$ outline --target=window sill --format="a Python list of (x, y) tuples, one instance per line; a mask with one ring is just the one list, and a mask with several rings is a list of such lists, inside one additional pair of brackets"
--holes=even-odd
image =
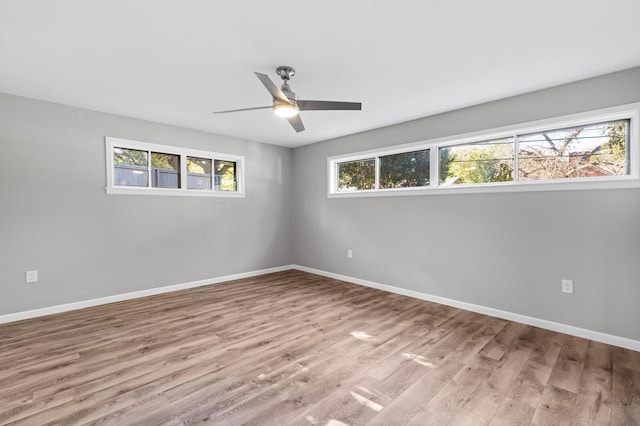
[(385, 197), (390, 196), (413, 196), (488, 193), (536, 192), (545, 191), (601, 190), (608, 189), (640, 189), (640, 179), (635, 177), (612, 179), (593, 181), (586, 181), (582, 180), (569, 182), (538, 182), (534, 181), (513, 183), (494, 183), (448, 186), (393, 189), (365, 190), (361, 191), (328, 193), (327, 198)]
[(192, 189), (181, 189), (159, 188), (115, 187), (106, 187), (105, 189), (107, 194), (116, 195), (142, 195), (165, 196), (180, 196), (203, 197), (215, 197), (238, 198), (244, 198), (246, 194), (237, 192), (225, 191), (198, 190)]

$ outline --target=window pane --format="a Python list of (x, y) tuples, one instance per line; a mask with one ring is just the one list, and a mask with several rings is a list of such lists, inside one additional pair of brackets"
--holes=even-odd
[(215, 170), (215, 190), (220, 191), (237, 191), (236, 182), (236, 162), (221, 160), (215, 160), (214, 164)]
[(212, 160), (203, 158), (191, 157), (187, 157), (187, 189), (211, 189), (211, 174)]
[(152, 177), (152, 187), (173, 188), (180, 188), (180, 156), (171, 154), (153, 152), (151, 153)]
[(121, 186), (131, 186), (148, 187), (148, 152), (146, 151), (114, 147), (114, 185)]
[(439, 149), (440, 167), (440, 185), (445, 186), (459, 184), (468, 184), (513, 181), (514, 155), (514, 138), (509, 138), (501, 139), (462, 145), (443, 147)]
[(338, 191), (344, 191), (367, 190), (375, 188), (375, 159), (367, 159), (348, 162), (338, 163)]
[(394, 188), (424, 186), (429, 186), (430, 164), (430, 151), (426, 149), (424, 150), (395, 154), (380, 157), (380, 188)]
[(629, 173), (628, 142), (629, 119), (622, 121), (603, 123), (530, 134), (519, 137), (519, 180), (523, 181), (605, 176), (625, 175)]

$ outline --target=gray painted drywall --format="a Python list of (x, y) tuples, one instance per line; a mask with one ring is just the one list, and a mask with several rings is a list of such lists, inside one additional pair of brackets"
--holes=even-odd
[[(291, 264), (291, 149), (251, 142), (165, 125), (58, 105), (0, 93), (0, 315), (124, 293)], [(246, 156), (246, 199), (105, 194), (105, 136), (109, 136)], [(25, 284), (25, 270), (39, 270), (39, 283)]]
[[(294, 263), (301, 265), (639, 340), (640, 336), (640, 190), (577, 191), (372, 198), (326, 199), (326, 157), (334, 155), (447, 136), (621, 104), (640, 101), (640, 68), (635, 69), (290, 150), (191, 130), (0, 94), (0, 315)], [(246, 156), (246, 199), (105, 195), (104, 135)], [(575, 280), (575, 295), (560, 294), (561, 278)], [(40, 283), (24, 284), (24, 271), (38, 268)], [(354, 259), (346, 258), (346, 249), (354, 249)]]
[[(602, 190), (328, 199), (327, 194), (327, 157), (336, 155), (481, 130), (640, 101), (640, 67), (629, 70), (350, 136), (297, 148), (293, 152), (294, 228), (293, 258), (296, 264), (335, 273), (633, 339), (640, 339), (640, 189)], [(562, 278), (574, 279), (574, 295), (561, 294)], [(353, 259), (346, 258), (347, 249), (353, 249)]]

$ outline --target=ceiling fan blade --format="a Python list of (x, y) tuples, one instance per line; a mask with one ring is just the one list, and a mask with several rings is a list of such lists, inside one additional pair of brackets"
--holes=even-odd
[(362, 104), (358, 102), (346, 102), (330, 101), (308, 100), (298, 100), (297, 103), (300, 110), (362, 110)]
[(295, 116), (287, 118), (287, 119), (291, 125), (298, 133), (303, 131), (306, 129), (305, 128), (299, 115), (295, 115)]
[(247, 111), (254, 110), (265, 109), (274, 108), (271, 106), (262, 106), (260, 107), (244, 108), (240, 109), (217, 111), (213, 112), (213, 114), (219, 114), (235, 112)]
[(273, 98), (284, 102), (291, 103), (291, 102), (282, 91), (266, 74), (262, 74), (255, 71), (255, 74), (271, 94)]

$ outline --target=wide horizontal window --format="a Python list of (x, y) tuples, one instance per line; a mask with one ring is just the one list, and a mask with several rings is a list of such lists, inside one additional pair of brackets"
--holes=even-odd
[(243, 196), (243, 157), (229, 154), (223, 154), (189, 149), (107, 137), (106, 142), (107, 172), (107, 193), (213, 196)]
[(401, 193), (446, 193), (481, 187), (481, 191), (574, 189), (600, 187), (640, 187), (638, 157), (638, 126), (639, 104), (625, 106), (504, 128), (477, 134), (446, 138), (398, 147), (328, 158), (329, 195), (361, 194), (366, 195)]

